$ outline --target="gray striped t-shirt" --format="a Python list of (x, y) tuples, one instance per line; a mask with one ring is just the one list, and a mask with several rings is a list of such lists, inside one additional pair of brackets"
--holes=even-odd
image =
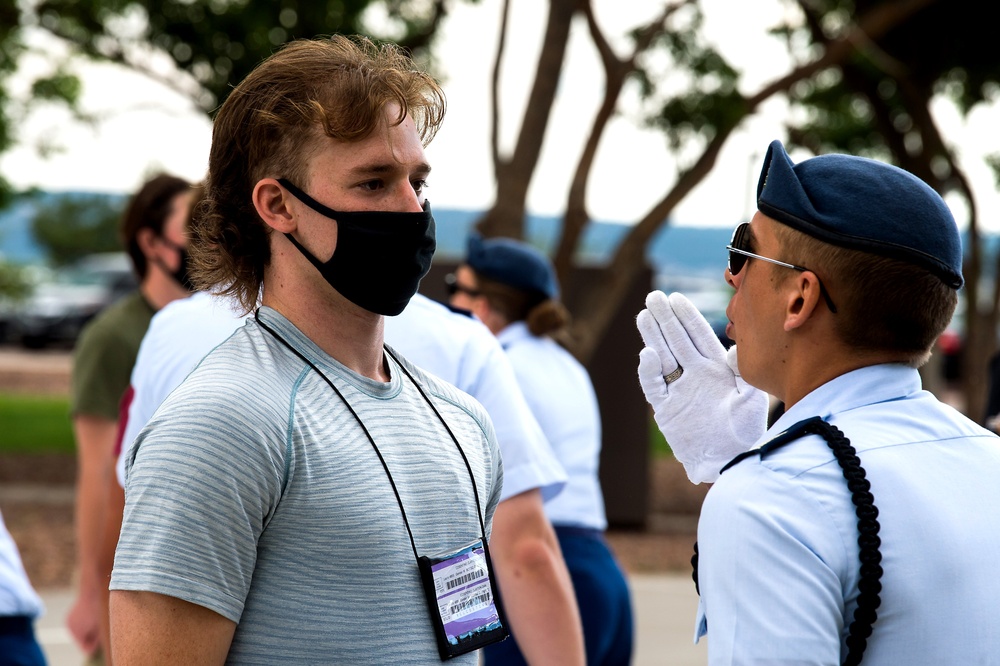
[[(359, 423), (322, 377), (252, 320), (208, 356), (166, 400), (137, 439), (127, 461), (125, 516), (110, 589), (150, 591), (175, 597), (209, 608), (238, 623), (228, 663), (425, 664), (440, 662), (413, 551), (387, 474)], [(471, 480), (454, 441), (409, 379), (390, 360), (391, 382), (381, 383), (356, 375), (324, 353), (276, 311), (262, 307), (259, 318), (310, 360), (335, 384), (373, 437), (395, 482), (420, 555), (431, 555), (471, 541), (481, 533)], [(462, 446), (473, 472), (488, 531), (501, 492), (502, 464), (491, 424), (483, 408), (469, 396), (407, 364)], [(475, 663), (475, 657), (468, 654), (457, 663)]]

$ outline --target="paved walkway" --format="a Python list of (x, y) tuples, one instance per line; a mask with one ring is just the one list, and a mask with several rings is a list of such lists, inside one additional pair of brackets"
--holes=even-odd
[[(635, 605), (637, 642), (633, 666), (693, 666), (707, 663), (705, 640), (697, 646), (692, 644), (693, 626), (697, 600), (693, 584), (689, 576), (677, 574), (643, 574), (631, 576), (629, 580)], [(63, 622), (72, 600), (70, 590), (57, 589), (41, 591), (47, 607), (47, 614), (37, 624), (38, 635), (51, 666), (81, 666), (83, 660)]]

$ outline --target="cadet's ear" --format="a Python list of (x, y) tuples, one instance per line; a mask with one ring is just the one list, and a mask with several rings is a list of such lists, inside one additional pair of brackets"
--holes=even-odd
[(786, 309), (784, 325), (784, 331), (790, 331), (800, 327), (810, 320), (822, 302), (821, 288), (818, 277), (810, 271), (801, 271), (796, 276), (787, 292)]
[(274, 178), (266, 178), (257, 182), (252, 193), (253, 204), (258, 214), (267, 225), (281, 233), (290, 233), (295, 231), (297, 227), (294, 214), (289, 205), (292, 198), (290, 194), (282, 188)]

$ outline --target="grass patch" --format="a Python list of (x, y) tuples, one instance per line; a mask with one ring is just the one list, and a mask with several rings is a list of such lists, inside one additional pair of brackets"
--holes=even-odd
[(15, 453), (74, 453), (75, 445), (69, 413), (68, 397), (50, 396), (32, 396), (0, 393), (0, 452)]
[(650, 451), (653, 458), (673, 457), (672, 451), (664, 436), (651, 416), (648, 421), (649, 425), (649, 433)]

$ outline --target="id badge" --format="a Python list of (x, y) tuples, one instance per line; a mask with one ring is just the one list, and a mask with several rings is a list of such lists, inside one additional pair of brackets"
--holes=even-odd
[(494, 580), (488, 547), (483, 539), (478, 539), (453, 551), (430, 556), (420, 556), (418, 563), (438, 644), (440, 656), (443, 661), (472, 651), (507, 638), (509, 634)]

